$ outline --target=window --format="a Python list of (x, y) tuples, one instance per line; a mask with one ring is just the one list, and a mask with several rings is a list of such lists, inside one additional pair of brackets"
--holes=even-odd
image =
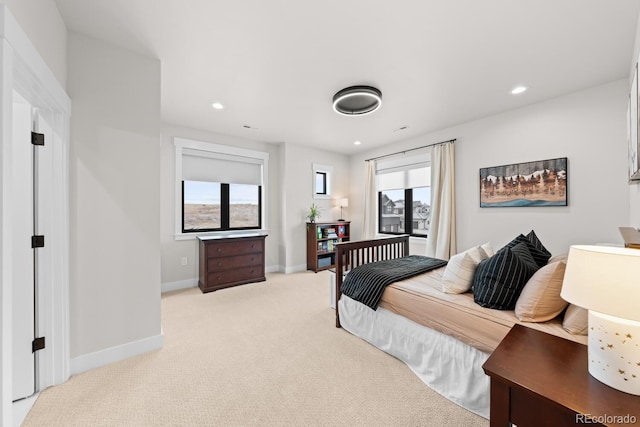
[(331, 199), (331, 189), (333, 168), (332, 166), (317, 164), (312, 164), (313, 176), (313, 198), (318, 199)]
[(325, 172), (317, 171), (316, 174), (315, 180), (316, 187), (315, 185), (316, 190), (315, 194), (318, 195), (326, 195), (327, 193), (327, 173)]
[(244, 228), (260, 228), (261, 224), (261, 218), (260, 214), (261, 208), (261, 190), (260, 186), (244, 184), (229, 184), (229, 227), (233, 229)]
[(430, 164), (427, 153), (388, 160), (379, 161), (376, 166), (376, 187), (378, 191), (378, 232), (384, 234), (408, 234), (418, 237), (427, 237), (430, 223), (430, 206), (431, 200), (430, 173)]
[(183, 204), (182, 233), (196, 232), (217, 231), (240, 229), (252, 229), (261, 227), (261, 187), (256, 185), (219, 183), (215, 182), (191, 181), (183, 181)]
[(221, 229), (222, 225), (221, 216), (221, 187), (220, 183), (197, 181), (183, 181), (183, 200), (182, 231), (186, 232)]
[(192, 238), (196, 235), (204, 233), (262, 228), (265, 216), (265, 186), (269, 154), (262, 152), (180, 138), (175, 138), (176, 154), (176, 239)]

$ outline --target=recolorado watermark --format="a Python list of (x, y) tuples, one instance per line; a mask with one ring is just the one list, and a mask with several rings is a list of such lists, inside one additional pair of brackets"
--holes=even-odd
[(575, 414), (575, 420), (576, 424), (635, 424), (637, 421), (637, 416), (629, 414), (623, 415), (612, 415), (606, 414), (602, 415), (584, 414)]

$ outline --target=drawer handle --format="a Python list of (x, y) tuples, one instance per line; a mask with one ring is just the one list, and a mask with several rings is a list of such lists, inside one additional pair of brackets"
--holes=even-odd
[(217, 252), (221, 252), (221, 248), (217, 248)]
[(221, 278), (221, 276), (217, 276), (217, 279), (215, 280), (220, 280)]
[(223, 264), (220, 262), (219, 261), (217, 265), (220, 266)]

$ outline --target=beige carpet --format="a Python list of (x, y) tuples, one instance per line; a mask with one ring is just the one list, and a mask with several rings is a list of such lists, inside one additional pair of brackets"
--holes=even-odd
[(161, 300), (165, 346), (159, 350), (72, 377), (67, 383), (43, 391), (23, 425), (30, 426), (406, 426), (488, 426), (488, 421), (457, 406), (429, 389), (403, 363), (343, 330), (334, 328), (334, 312), (329, 306), (329, 272), (285, 274), (270, 274), (266, 282), (235, 287), (203, 295), (197, 288), (164, 294)]

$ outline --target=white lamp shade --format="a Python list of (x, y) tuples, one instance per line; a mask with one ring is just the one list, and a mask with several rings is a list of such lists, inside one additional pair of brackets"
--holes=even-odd
[(597, 246), (578, 245), (570, 247), (561, 294), (562, 298), (578, 306), (601, 313), (629, 320), (640, 321), (640, 250), (606, 246)]
[(344, 208), (349, 206), (349, 200), (346, 198), (341, 198), (343, 199), (338, 199), (337, 204), (337, 206)]

